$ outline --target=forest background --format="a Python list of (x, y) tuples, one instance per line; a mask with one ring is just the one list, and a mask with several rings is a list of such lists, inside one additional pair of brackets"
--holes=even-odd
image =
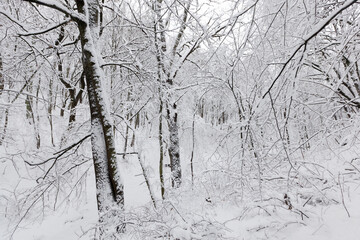
[(278, 0), (272, 1), (250, 0), (30, 0), (1, 0), (0, 7), (0, 224), (3, 239), (256, 239), (327, 239), (347, 236), (351, 240), (359, 236), (360, 208), (356, 202), (360, 200), (359, 120), (360, 96), (359, 42), (360, 38), (359, 2), (355, 0)]

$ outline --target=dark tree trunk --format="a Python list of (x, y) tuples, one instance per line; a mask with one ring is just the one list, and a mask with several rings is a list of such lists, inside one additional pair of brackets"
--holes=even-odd
[(159, 173), (161, 189), (161, 196), (163, 200), (164, 198), (165, 192), (164, 173), (164, 153), (163, 134), (163, 114), (162, 116), (163, 108), (163, 102), (160, 96), (159, 116), (159, 153), (160, 157), (159, 162)]

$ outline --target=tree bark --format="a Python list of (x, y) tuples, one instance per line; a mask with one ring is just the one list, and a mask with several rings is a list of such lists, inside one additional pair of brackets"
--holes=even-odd
[(180, 187), (181, 183), (181, 176), (182, 178), (181, 170), (180, 153), (180, 149), (179, 147), (180, 145), (178, 129), (178, 122), (177, 107), (176, 103), (173, 104), (169, 106), (167, 103), (167, 118), (169, 134), (170, 141), (168, 150), (169, 154), (171, 170), (172, 176), (171, 177), (172, 187), (176, 188)]
[(78, 21), (78, 27), (80, 32), (80, 36), (83, 58), (83, 67), (86, 80), (91, 116), (92, 134), (91, 141), (96, 180), (97, 198), (98, 209), (100, 217), (100, 238), (105, 239), (113, 239), (109, 234), (113, 230), (112, 227), (116, 227), (118, 231), (122, 229), (122, 218), (118, 215), (122, 213), (124, 205), (124, 188), (122, 179), (117, 161), (113, 134), (109, 111), (107, 107), (102, 86), (103, 77), (95, 49), (97, 49), (96, 44), (96, 39), (99, 33), (98, 22), (99, 6), (99, 2), (95, 0), (88, 0), (87, 3), (81, 0), (76, 0), (78, 11), (86, 16), (86, 22)]
[[(173, 66), (175, 57), (176, 51), (184, 32), (186, 24), (184, 22), (181, 26), (172, 49), (172, 55), (168, 64), (166, 64), (166, 60), (167, 45), (165, 33), (165, 27), (161, 10), (162, 8), (163, 0), (156, 0), (153, 7), (156, 16), (156, 20), (154, 23), (155, 43), (157, 64), (157, 70), (159, 86), (160, 100), (160, 114), (161, 114), (163, 103), (166, 103), (165, 107), (167, 112), (166, 119), (168, 124), (169, 138), (169, 146), (168, 150), (169, 154), (171, 171), (171, 181), (174, 188), (180, 187), (181, 183), (180, 146), (179, 148), (178, 120), (177, 107), (176, 102), (171, 102), (172, 95), (165, 97), (161, 94), (163, 85), (167, 89), (171, 89), (173, 86), (173, 80), (177, 71), (172, 76), (171, 71), (171, 67)], [(162, 139), (160, 139), (160, 181), (163, 182), (162, 167), (163, 158), (162, 153)], [(184, 17), (182, 20), (186, 22), (188, 9), (184, 9)], [(160, 119), (159, 124), (159, 133), (162, 132), (162, 122)], [(164, 188), (162, 189), (162, 197), (163, 195)]]
[[(161, 189), (161, 196), (163, 200), (164, 198), (165, 192), (164, 173), (164, 161), (163, 163), (164, 157), (164, 153), (163, 134), (163, 114), (162, 116), (163, 108), (163, 102), (160, 95), (159, 100), (160, 100), (159, 113), (159, 153), (160, 157), (159, 162), (159, 173)], [(162, 93), (159, 90), (160, 94)]]

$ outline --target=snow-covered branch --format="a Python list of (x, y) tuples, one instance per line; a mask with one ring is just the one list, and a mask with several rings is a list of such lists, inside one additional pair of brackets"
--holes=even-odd
[(86, 22), (86, 20), (84, 16), (74, 11), (56, 0), (23, 0), (25, 1), (38, 4), (41, 5), (57, 10), (69, 16), (74, 20), (78, 22)]
[(291, 61), (300, 49), (304, 46), (313, 38), (325, 28), (333, 19), (343, 11), (358, 1), (356, 0), (349, 0), (342, 5), (342, 6), (335, 10), (326, 18), (321, 21), (305, 36), (303, 38), (298, 46), (292, 53), (288, 59), (284, 64), (280, 71), (276, 77), (273, 81), (269, 88), (265, 93), (263, 96), (263, 98), (268, 94), (269, 94), (271, 90), (286, 68), (287, 66)]

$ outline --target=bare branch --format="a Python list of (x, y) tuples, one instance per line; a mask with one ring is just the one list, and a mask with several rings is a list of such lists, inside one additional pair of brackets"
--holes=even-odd
[(13, 22), (20, 27), (25, 31), (27, 31), (23, 26), (23, 24), (22, 24), (15, 19), (11, 17), (8, 13), (4, 13), (6, 12), (0, 10), (0, 14), (4, 15), (6, 17), (11, 21)]
[(124, 156), (125, 155), (131, 155), (138, 154), (138, 152), (128, 152), (124, 153), (116, 153), (116, 155)]
[(19, 33), (19, 36), (27, 36), (38, 35), (46, 33), (57, 28), (70, 22), (71, 20), (72, 19), (67, 19), (62, 22), (56, 25), (55, 25), (43, 30), (35, 32)]
[(81, 22), (86, 23), (86, 20), (84, 16), (74, 11), (56, 0), (23, 0), (25, 1), (33, 3), (37, 3), (37, 4), (45, 6), (59, 11), (69, 16), (74, 20), (78, 22)]
[(304, 37), (302, 41), (299, 45), (292, 53), (288, 59), (284, 64), (280, 71), (272, 83), (269, 88), (265, 93), (262, 98), (263, 98), (268, 94), (269, 94), (271, 90), (284, 71), (287, 66), (291, 61), (296, 54), (302, 47), (306, 46), (306, 44), (326, 27), (333, 19), (343, 11), (355, 3), (356, 3), (357, 0), (349, 0), (345, 3), (341, 6), (341, 7), (336, 10), (335, 10), (326, 18), (315, 26), (311, 32), (306, 36)]

